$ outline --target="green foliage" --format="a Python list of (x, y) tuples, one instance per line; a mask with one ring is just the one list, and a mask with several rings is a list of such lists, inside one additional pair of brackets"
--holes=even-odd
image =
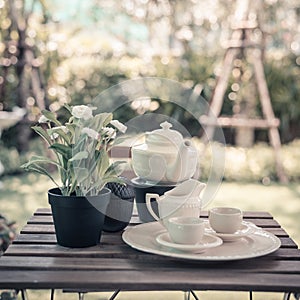
[(295, 122), (295, 123), (299, 124), (300, 112), (300, 71), (299, 64), (296, 63), (298, 57), (294, 55), (289, 55), (280, 60), (269, 61), (265, 67), (266, 76), (275, 114), (281, 121), (281, 130), (284, 141), (288, 141), (292, 139), (291, 130), (291, 123)]
[[(275, 156), (274, 149), (269, 145), (265, 143), (259, 143), (250, 148), (235, 147), (228, 145), (223, 149), (225, 153), (224, 175), (223, 179), (227, 181), (264, 182), (277, 181), (277, 177), (275, 165)], [(281, 150), (282, 162), (284, 170), (289, 179), (289, 180), (297, 182), (300, 178), (300, 141), (299, 139), (283, 146)], [(200, 158), (199, 164), (201, 172), (201, 179), (203, 180), (208, 178), (211, 171), (212, 155), (210, 147), (206, 147), (204, 154)], [(195, 139), (195, 144), (198, 149), (200, 154), (203, 146), (199, 140)], [(219, 147), (224, 148), (221, 145)]]
[(295, 180), (295, 181), (300, 179), (300, 140), (298, 139), (297, 139), (288, 144), (283, 146), (282, 153), (283, 159), (283, 163), (286, 174), (293, 180)]
[[(5, 1), (0, 11), (1, 22), (0, 47), (0, 78), (1, 108), (9, 110), (16, 105), (26, 106), (28, 122), (35, 123), (43, 107), (48, 107), (63, 117), (63, 103), (75, 105), (90, 103), (102, 91), (124, 80), (140, 77), (155, 76), (176, 80), (200, 92), (205, 99), (210, 100), (216, 81), (216, 75), (224, 50), (221, 46), (222, 40), (229, 38), (231, 30), (230, 26), (236, 5), (235, 1), (216, 1), (209, 4), (203, 11), (203, 3), (191, 0), (181, 1), (167, 1), (163, 4), (159, 1), (143, 1), (133, 0), (129, 7), (113, 0), (108, 8), (104, 1), (96, 0), (86, 4), (86, 10), (77, 12), (76, 22), (72, 19), (67, 11), (61, 15), (56, 4), (47, 5), (45, 1), (10, 0)], [(263, 2), (261, 9), (264, 13), (257, 17), (273, 35), (267, 35), (265, 46), (266, 59), (265, 64), (267, 79), (276, 116), (280, 118), (282, 141), (287, 142), (298, 136), (300, 108), (299, 101), (299, 58), (292, 45), (297, 43), (297, 2), (293, 1), (275, 1)], [(170, 115), (184, 125), (194, 128), (195, 124), (191, 117), (169, 103), (160, 103), (159, 113)], [(29, 125), (25, 122), (19, 125), (18, 130), (11, 128), (3, 137), (7, 145), (20, 147), (17, 138), (10, 138), (19, 133), (21, 128)], [(127, 121), (138, 113), (129, 105), (114, 112), (116, 118), (122, 121)], [(228, 100), (228, 95), (233, 92), (230, 85), (235, 81), (231, 78), (225, 98), (223, 113), (231, 114), (236, 102)], [(32, 52), (33, 58), (25, 62), (23, 55), (23, 44)], [(16, 20), (27, 25), (21, 37), (18, 33)], [(32, 70), (38, 70), (40, 82), (31, 81)], [(32, 86), (41, 86), (41, 100)], [(70, 16), (60, 19), (52, 19), (51, 14)], [(161, 26), (156, 24), (163, 24), (169, 29), (160, 31)], [(248, 83), (249, 78), (244, 78), (241, 86)], [(12, 10), (15, 5), (17, 14), (13, 17)], [(260, 34), (257, 29), (255, 36)], [(61, 7), (67, 4), (61, 2)], [(141, 15), (137, 16), (137, 10)]]
[(2, 163), (4, 169), (2, 173), (6, 175), (10, 174), (14, 174), (20, 172), (21, 158), (16, 148), (12, 147), (7, 148), (3, 145), (0, 145), (0, 157), (1, 165)]

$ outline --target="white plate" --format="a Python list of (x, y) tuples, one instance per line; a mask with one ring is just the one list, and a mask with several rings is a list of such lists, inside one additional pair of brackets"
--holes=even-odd
[(250, 222), (243, 221), (242, 224), (241, 229), (232, 234), (220, 233), (215, 232), (210, 226), (208, 221), (205, 221), (206, 229), (205, 227), (206, 232), (217, 236), (221, 238), (224, 242), (230, 242), (235, 241), (240, 238), (248, 236), (254, 232), (259, 229), (257, 226)]
[(125, 243), (135, 249), (150, 253), (171, 257), (194, 260), (211, 261), (222, 261), (246, 259), (262, 256), (273, 252), (279, 248), (281, 244), (279, 239), (274, 235), (266, 231), (257, 228), (253, 233), (246, 237), (238, 239), (233, 243), (224, 243), (218, 247), (208, 249), (202, 253), (186, 253), (173, 248), (162, 246), (156, 242), (156, 237), (160, 234), (165, 232), (165, 228), (157, 222), (150, 222), (141, 224), (134, 227), (130, 227), (125, 230), (122, 236)]
[(168, 233), (169, 232), (165, 232), (160, 234), (156, 237), (156, 241), (160, 244), (164, 246), (170, 247), (181, 251), (197, 253), (203, 252), (207, 250), (209, 248), (220, 246), (223, 242), (219, 237), (209, 234), (205, 233), (202, 240), (199, 243), (195, 244), (182, 244), (174, 243), (171, 239)]

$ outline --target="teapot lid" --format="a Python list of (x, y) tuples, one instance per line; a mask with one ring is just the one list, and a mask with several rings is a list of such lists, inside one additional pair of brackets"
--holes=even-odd
[(181, 133), (175, 130), (170, 129), (172, 126), (172, 124), (166, 121), (160, 124), (161, 128), (147, 133), (146, 138), (146, 142), (149, 143), (170, 143), (177, 145), (181, 144), (183, 139)]

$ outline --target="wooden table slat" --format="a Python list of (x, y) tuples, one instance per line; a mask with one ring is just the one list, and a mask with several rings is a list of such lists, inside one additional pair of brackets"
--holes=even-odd
[[(142, 255), (145, 253), (133, 249), (124, 243), (122, 242), (116, 243), (106, 242), (105, 239), (97, 246), (81, 249), (74, 248), (74, 249), (62, 247), (52, 242), (53, 243), (36, 244), (38, 243), (26, 244), (22, 244), (15, 243), (10, 246), (5, 253), (5, 255), (26, 256), (40, 256), (44, 255), (49, 256), (68, 256), (72, 255), (92, 257), (95, 256), (106, 256), (111, 254), (113, 256), (117, 254), (120, 255), (127, 255), (131, 254), (136, 255)], [(289, 238), (280, 238), (282, 243), (281, 249), (297, 249), (297, 245)], [(159, 256), (153, 255), (155, 257)]]
[(0, 288), (15, 288), (19, 289), (31, 287), (38, 289), (48, 289), (54, 287), (58, 289), (79, 289), (114, 290), (118, 289), (125, 290), (143, 291), (152, 290), (220, 290), (243, 291), (256, 290), (254, 291), (300, 292), (299, 279), (299, 275), (291, 274), (250, 273), (246, 276), (241, 272), (229, 272), (225, 268), (217, 272), (210, 270), (190, 270), (177, 273), (171, 271), (159, 272), (156, 270), (146, 271), (142, 270), (136, 271), (126, 271), (126, 276), (119, 270), (105, 271), (82, 271), (78, 272), (70, 271), (61, 271), (57, 270), (52, 272), (46, 271), (33, 271), (24, 273), (24, 271), (11, 271), (5, 274), (1, 271), (0, 275)]
[(245, 261), (217, 262), (197, 262), (189, 263), (185, 261), (173, 259), (159, 260), (148, 259), (142, 260), (135, 260), (134, 263), (131, 259), (125, 258), (86, 258), (79, 259), (76, 257), (11, 257), (7, 256), (3, 261), (1, 266), (9, 270), (13, 269), (18, 270), (24, 269), (31, 270), (75, 270), (73, 271), (90, 270), (98, 271), (105, 270), (154, 270), (158, 268), (162, 271), (172, 269), (176, 272), (190, 270), (207, 270), (212, 269), (218, 272), (224, 269), (225, 267), (235, 271), (246, 273), (255, 271), (261, 273), (287, 273), (300, 274), (300, 261), (293, 261), (275, 260), (270, 257), (267, 259), (260, 259), (252, 260), (251, 263), (245, 264)]
[[(54, 233), (47, 234), (33, 233), (28, 233), (24, 234), (18, 234), (13, 242), (15, 244), (38, 244), (36, 243), (45, 244), (56, 244), (56, 237)], [(111, 234), (111, 235), (104, 233), (103, 232), (101, 241), (107, 243), (115, 243), (113, 244), (120, 243), (118, 244), (123, 243), (122, 239), (120, 235), (121, 234)], [(275, 235), (280, 238), (289, 238), (288, 233), (287, 235), (286, 231), (281, 228), (276, 228), (274, 229), (272, 228), (267, 230)], [(297, 245), (294, 242), (293, 245)]]
[(281, 247), (286, 248), (293, 248), (297, 249), (298, 247), (296, 243), (290, 238), (288, 238), (282, 237), (284, 238), (280, 238), (281, 244), (282, 244)]
[[(263, 212), (262, 213), (256, 212), (255, 213), (251, 212), (245, 212), (244, 217), (245, 221), (251, 221), (254, 223), (272, 224), (272, 226), (278, 227), (278, 223), (273, 220), (270, 214)], [(28, 220), (27, 224), (53, 224), (53, 220), (51, 212), (47, 213), (49, 214), (43, 213), (36, 213)], [(137, 224), (141, 223), (141, 222), (138, 216), (134, 214), (131, 220), (131, 224)], [(209, 217), (207, 212), (203, 212), (202, 214), (201, 212), (201, 217), (205, 218)], [(267, 219), (273, 221), (269, 221), (263, 222)]]
[[(250, 218), (269, 219), (273, 219), (273, 217), (269, 212), (259, 211), (245, 211), (243, 212), (244, 218)], [(45, 216), (52, 215), (50, 206), (49, 208), (39, 208), (34, 212), (34, 216)], [(208, 212), (206, 211), (202, 211), (201, 214), (202, 217), (206, 217), (208, 216)], [(137, 216), (137, 213), (134, 213), (133, 216)]]
[[(31, 233), (46, 233), (44, 234), (55, 233), (53, 224), (49, 224), (44, 222), (45, 223), (36, 223), (38, 224), (32, 223), (28, 224), (24, 226), (24, 228), (20, 231), (22, 234)], [(281, 227), (279, 223), (276, 220), (272, 219), (257, 219), (249, 218), (251, 219), (247, 219), (247, 221), (252, 222), (259, 227), (261, 227), (265, 229), (268, 228), (279, 228)]]

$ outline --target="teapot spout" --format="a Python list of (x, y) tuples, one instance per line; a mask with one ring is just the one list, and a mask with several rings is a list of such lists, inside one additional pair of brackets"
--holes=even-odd
[(167, 170), (166, 175), (167, 180), (171, 182), (178, 182), (189, 179), (192, 177), (196, 170), (197, 164), (197, 150), (192, 144), (190, 140), (184, 140), (182, 144), (180, 145), (178, 153), (177, 158), (174, 164)]

